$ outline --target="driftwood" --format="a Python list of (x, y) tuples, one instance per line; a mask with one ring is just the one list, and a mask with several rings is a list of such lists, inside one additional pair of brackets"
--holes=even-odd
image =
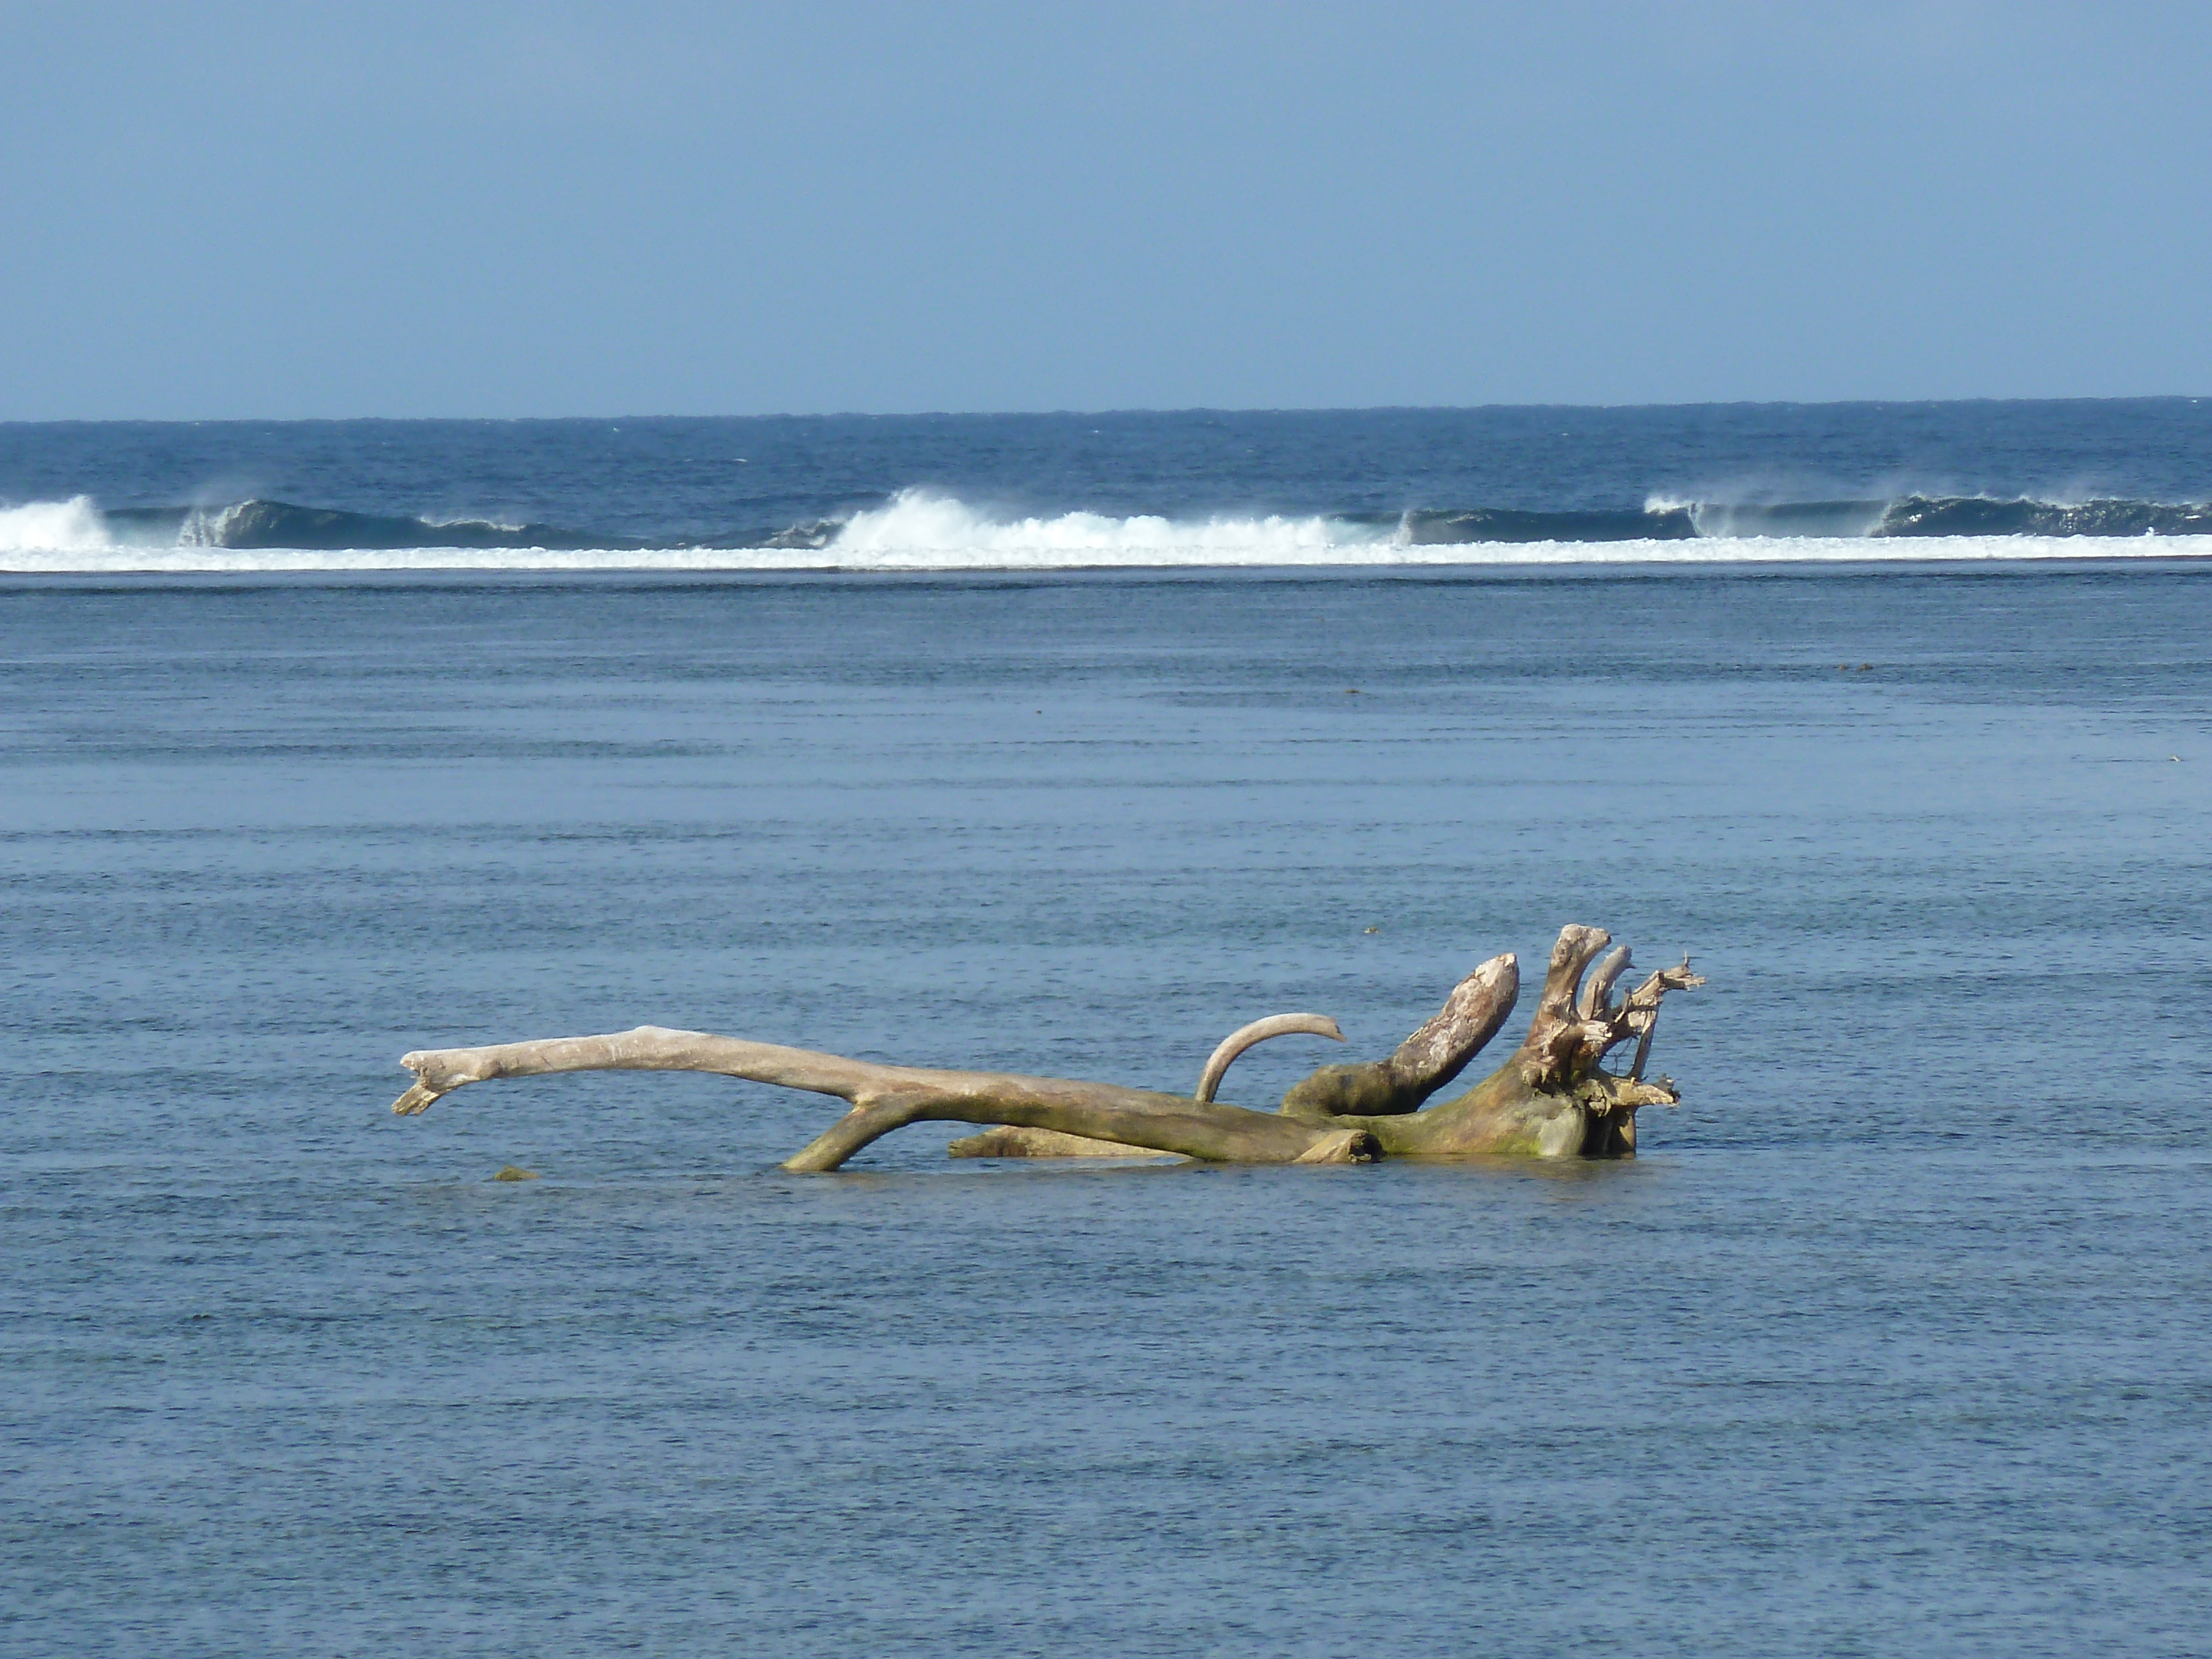
[[(1257, 1041), (1297, 1031), (1342, 1039), (1333, 1021), (1314, 1014), (1278, 1015), (1241, 1029), (1216, 1048), (1192, 1097), (1071, 1079), (890, 1066), (719, 1036), (647, 1026), (621, 1033), (410, 1053), (401, 1061), (417, 1079), (392, 1108), (411, 1116), (458, 1087), (488, 1079), (592, 1070), (676, 1070), (712, 1073), (836, 1096), (852, 1109), (781, 1167), (798, 1173), (834, 1170), (882, 1134), (918, 1121), (952, 1121), (994, 1127), (953, 1146), (957, 1155), (988, 1156), (1173, 1153), (1207, 1161), (1294, 1164), (1358, 1163), (1389, 1157), (1443, 1159), (1492, 1155), (1632, 1156), (1637, 1109), (1680, 1101), (1671, 1079), (1644, 1078), (1658, 1007), (1666, 992), (1704, 983), (1685, 963), (1652, 974), (1625, 997), (1613, 994), (1630, 958), (1601, 929), (1569, 925), (1557, 940), (1528, 1036), (1504, 1063), (1468, 1092), (1423, 1109), (1502, 1027), (1518, 998), (1518, 963), (1510, 953), (1486, 962), (1455, 988), (1442, 1010), (1381, 1061), (1323, 1066), (1291, 1088), (1275, 1113), (1215, 1103), (1212, 1092), (1236, 1057)], [(1632, 1039), (1637, 1048), (1626, 1073), (1607, 1073), (1599, 1062)]]

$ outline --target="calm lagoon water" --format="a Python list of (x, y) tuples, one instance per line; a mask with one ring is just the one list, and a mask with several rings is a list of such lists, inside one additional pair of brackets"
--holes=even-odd
[[(11, 1653), (1820, 1654), (2178, 1654), (2212, 1650), (2212, 1150), (2201, 1078), (2212, 975), (2212, 583), (2202, 564), (2101, 563), (1044, 575), (6, 578), (0, 605), (0, 1645)], [(396, 1120), (403, 1049), (665, 1023), (921, 1063), (980, 1064), (1184, 1087), (1227, 1029), (1285, 1007), (1334, 1013), (1362, 1056), (1386, 1052), (1473, 963), (1504, 948), (1535, 961), (1565, 921), (1607, 925), (1650, 966), (1689, 952), (1711, 984), (1668, 1002), (1655, 1055), (1686, 1103), (1645, 1117), (1639, 1162), (1556, 1169), (1052, 1167), (951, 1163), (939, 1127), (903, 1131), (837, 1176), (775, 1173), (836, 1103), (702, 1077), (585, 1076), (483, 1085)], [(1241, 1060), (1224, 1093), (1261, 1106), (1334, 1047), (1290, 1038)]]

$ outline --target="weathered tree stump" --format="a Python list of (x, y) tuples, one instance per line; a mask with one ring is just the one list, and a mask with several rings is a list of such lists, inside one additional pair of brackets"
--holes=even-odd
[[(1057, 1156), (1164, 1152), (1209, 1161), (1294, 1164), (1370, 1162), (1386, 1157), (1447, 1159), (1490, 1155), (1621, 1157), (1634, 1154), (1636, 1110), (1680, 1101), (1671, 1079), (1644, 1078), (1658, 1007), (1666, 992), (1704, 983), (1685, 963), (1652, 974), (1631, 994), (1613, 995), (1630, 957), (1601, 929), (1570, 925), (1559, 936), (1530, 1029), (1515, 1054), (1475, 1087), (1436, 1107), (1424, 1107), (1498, 1033), (1518, 999), (1518, 963), (1510, 953), (1486, 961), (1452, 991), (1443, 1009), (1382, 1060), (1323, 1066), (1292, 1087), (1273, 1114), (1214, 1102), (1214, 1088), (1237, 1056), (1255, 1042), (1295, 1031), (1342, 1039), (1333, 1021), (1314, 1014), (1277, 1015), (1240, 1029), (1216, 1048), (1192, 1097), (1078, 1080), (889, 1066), (714, 1035), (647, 1026), (626, 1032), (406, 1054), (401, 1063), (417, 1078), (392, 1109), (411, 1116), (461, 1085), (493, 1079), (592, 1070), (683, 1070), (716, 1073), (836, 1096), (852, 1109), (781, 1166), (797, 1173), (834, 1170), (877, 1138), (916, 1121), (953, 1121), (994, 1127), (952, 1146), (956, 1156)], [(1632, 1038), (1637, 1047), (1626, 1073), (1607, 1073), (1600, 1062)]]

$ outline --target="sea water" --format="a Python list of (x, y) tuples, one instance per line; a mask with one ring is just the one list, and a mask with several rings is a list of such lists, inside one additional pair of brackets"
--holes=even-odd
[[(1870, 536), (1844, 561), (1772, 537), (1722, 562), (1508, 557), (1487, 543), (1457, 563), (1006, 570), (981, 552), (938, 573), (601, 570), (386, 573), (311, 547), (305, 574), (224, 567), (136, 574), (111, 514), (229, 498), (397, 518), (550, 523), (580, 466), (520, 492), (538, 428), (402, 428), (389, 475), (363, 479), (358, 428), (0, 428), (18, 507), (87, 500), (86, 546), (24, 554), (0, 611), (0, 1646), (13, 1653), (2202, 1653), (2212, 1626), (2212, 1144), (2199, 1082), (2212, 969), (2212, 588), (2185, 534), (2030, 558)], [(1710, 983), (1668, 1000), (1652, 1060), (1683, 1089), (1631, 1164), (1310, 1170), (952, 1162), (950, 1125), (910, 1127), (829, 1177), (776, 1172), (842, 1103), (712, 1077), (598, 1074), (478, 1085), (398, 1120), (402, 1050), (661, 1023), (912, 1063), (994, 1066), (1187, 1089), (1218, 1036), (1260, 1013), (1309, 1008), (1339, 1018), (1350, 1048), (1293, 1036), (1241, 1059), (1223, 1095), (1264, 1108), (1315, 1063), (1384, 1054), (1479, 960), (1512, 949), (1530, 978), (1563, 922), (1607, 926), (1650, 968), (1688, 956)], [(1343, 489), (1414, 416), (1318, 416), (1307, 495), (1216, 481), (1194, 417), (1152, 417), (1144, 472), (975, 507), (1004, 444), (938, 471), (914, 460), (926, 421), (860, 446), (877, 483), (789, 488), (783, 522), (860, 515), (925, 485), (991, 523), (1437, 511), (1622, 512), (1696, 482), (1701, 414), (1644, 412), (1686, 459), (1618, 447), (1612, 496), (1450, 489), (1458, 473)], [(1800, 412), (1849, 428), (1793, 501), (1857, 499), (1865, 449), (1966, 431), (1887, 499), (2199, 501), (2207, 450), (2181, 403), (2158, 450), (2141, 405)], [(636, 483), (561, 517), (674, 544)]]
[(924, 569), (1433, 565), (1753, 561), (1863, 558), (2124, 557), (2212, 550), (2212, 401), (2169, 398), (2068, 402), (787, 418), (25, 424), (0, 428), (0, 571), (170, 572), (397, 569)]

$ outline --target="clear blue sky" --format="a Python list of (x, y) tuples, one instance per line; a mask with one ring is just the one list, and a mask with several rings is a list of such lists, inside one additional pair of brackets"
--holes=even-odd
[(616, 414), (2212, 393), (2212, 5), (2191, 4), (1158, 4), (196, 3), (8, 3), (0, 76), (0, 418)]

